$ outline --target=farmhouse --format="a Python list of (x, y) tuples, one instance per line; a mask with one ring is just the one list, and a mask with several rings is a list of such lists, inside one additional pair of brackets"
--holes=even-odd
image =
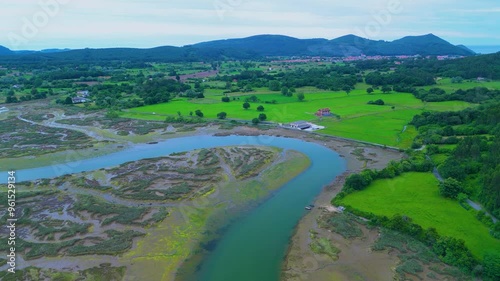
[(311, 124), (305, 121), (297, 121), (289, 124), (290, 128), (298, 129), (303, 130), (311, 128)]
[(89, 100), (85, 98), (79, 97), (73, 97), (72, 100), (73, 104), (81, 103), (85, 103), (90, 101)]
[(86, 98), (89, 97), (89, 91), (85, 90), (86, 91), (79, 91), (77, 92), (77, 96), (80, 97)]
[(317, 116), (332, 116), (332, 114), (330, 108), (322, 108), (324, 109), (320, 109), (314, 114)]

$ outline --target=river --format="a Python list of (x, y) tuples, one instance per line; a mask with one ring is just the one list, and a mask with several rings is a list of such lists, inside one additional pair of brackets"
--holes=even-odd
[[(94, 170), (119, 165), (127, 162), (148, 158), (164, 156), (172, 153), (212, 147), (239, 145), (250, 145), (271, 146), (299, 151), (305, 154), (310, 158), (312, 163), (310, 167), (296, 178), (286, 184), (270, 198), (229, 226), (211, 252), (203, 260), (198, 271), (193, 275), (193, 280), (208, 281), (230, 280), (247, 281), (278, 281), (283, 260), (288, 244), (294, 228), (302, 216), (307, 212), (303, 207), (312, 203), (323, 187), (333, 181), (335, 177), (345, 171), (346, 163), (336, 152), (317, 144), (296, 139), (268, 136), (228, 136), (224, 137), (204, 136), (191, 137), (172, 139), (155, 144), (146, 144), (136, 145), (119, 152), (90, 159), (38, 168), (16, 171), (17, 181), (56, 177), (65, 174)], [(6, 182), (7, 177), (3, 177), (0, 181)]]

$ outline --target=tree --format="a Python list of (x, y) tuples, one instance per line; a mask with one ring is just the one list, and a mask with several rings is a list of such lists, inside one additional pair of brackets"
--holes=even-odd
[(448, 136), (453, 136), (455, 134), (454, 130), (452, 126), (445, 126), (447, 127), (443, 128), (443, 135)]
[(448, 178), (439, 184), (439, 191), (442, 196), (455, 199), (458, 195), (459, 193), (463, 192), (463, 188), (460, 183), (460, 182), (453, 178)]
[(261, 121), (257, 118), (253, 118), (252, 121), (253, 124), (256, 125)]
[(461, 203), (466, 204), (467, 200), (468, 200), (468, 196), (467, 195), (463, 193), (459, 193), (457, 196), (457, 201)]
[(187, 89), (189, 90), (185, 91), (184, 96), (188, 97), (189, 98), (194, 98), (198, 96), (199, 94), (199, 93), (191, 89)]
[(372, 179), (367, 174), (363, 175), (359, 174), (353, 174), (347, 178), (345, 182), (345, 186), (349, 188), (351, 188), (355, 190), (361, 190), (365, 188), (370, 184)]
[(226, 96), (227, 97), (222, 97), (221, 100), (223, 102), (230, 102), (230, 98)]
[(265, 121), (267, 118), (266, 114), (262, 113), (258, 116), (259, 121)]
[(246, 101), (249, 102), (258, 102), (259, 100), (257, 96), (253, 95), (248, 98), (246, 98)]
[(341, 90), (345, 91), (348, 96), (351, 90), (351, 87), (347, 85), (341, 88), (343, 89)]
[(196, 110), (195, 113), (195, 115), (201, 118), (205, 115), (200, 111), (202, 110)]
[(500, 254), (495, 252), (489, 252), (485, 254), (483, 263), (484, 265), (484, 275), (488, 277), (492, 280), (500, 280)]
[(387, 93), (393, 90), (392, 89), (390, 86), (386, 85), (383, 85), (381, 89), (383, 93)]
[(69, 104), (67, 105), (72, 104), (73, 104), (72, 98), (68, 96), (68, 98), (67, 96), (64, 102), (64, 104)]
[(7, 97), (5, 102), (8, 103), (17, 103), (18, 101), (17, 97), (13, 96), (9, 96)]
[(271, 80), (270, 82), (269, 80), (269, 90), (274, 91), (279, 91), (280, 89), (280, 84), (279, 82), (275, 80)]
[(303, 101), (305, 99), (305, 95), (303, 93), (299, 93), (297, 94), (297, 98), (299, 101)]
[(225, 119), (227, 115), (227, 113), (225, 112), (221, 112), (217, 114), (217, 117), (220, 119)]
[(463, 78), (459, 76), (455, 76), (457, 77), (452, 77), (451, 79), (451, 83), (461, 83), (463, 82)]
[(243, 108), (246, 110), (250, 108), (250, 103), (246, 102), (243, 104)]
[(366, 92), (369, 94), (371, 94), (375, 91), (374, 90), (372, 87), (368, 87), (370, 88), (367, 88)]
[(285, 86), (281, 88), (281, 92), (284, 96), (288, 96), (289, 92), (289, 91), (288, 87)]
[(381, 99), (379, 99), (374, 101), (370, 101), (366, 104), (375, 105), (383, 105), (386, 103)]
[(257, 108), (257, 110), (262, 112), (262, 110), (263, 112), (265, 108), (261, 105), (260, 104)]
[(119, 116), (118, 112), (115, 111), (110, 109), (110, 110), (107, 111), (106, 116), (108, 118), (114, 119), (119, 117)]

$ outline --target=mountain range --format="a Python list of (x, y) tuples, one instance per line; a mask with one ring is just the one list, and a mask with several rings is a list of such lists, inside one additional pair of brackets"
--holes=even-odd
[(86, 49), (73, 50), (63, 49), (51, 49), (40, 51), (12, 51), (0, 45), (0, 60), (70, 60), (98, 60), (185, 61), (220, 59), (228, 58), (233, 59), (251, 59), (269, 56), (321, 56), (340, 57), (364, 55), (372, 56), (379, 55), (383, 56), (406, 55), (448, 55), (467, 56), (476, 55), (473, 51), (462, 45), (456, 46), (432, 34), (418, 36), (408, 36), (394, 41), (372, 40), (363, 38), (353, 35), (348, 35), (330, 40), (321, 38), (313, 39), (301, 39), (280, 35), (258, 35), (245, 38), (220, 40), (199, 43), (182, 47), (166, 46), (147, 49), (126, 48)]

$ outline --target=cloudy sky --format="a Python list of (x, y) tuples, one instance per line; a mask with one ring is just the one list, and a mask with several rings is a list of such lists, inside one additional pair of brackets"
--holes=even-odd
[(118, 47), (140, 47), (145, 48), (166, 45), (180, 46), (207, 40), (242, 37), (259, 34), (281, 34), (302, 38), (335, 38), (349, 33), (372, 39), (394, 40), (407, 35), (418, 35), (433, 33), (455, 44), (476, 45), (500, 45), (500, 0), (353, 0), (349, 1), (321, 0), (298, 1), (294, 0), (191, 0), (184, 1), (160, 0), (17, 0), (3, 3), (0, 12), (0, 45), (13, 49), (79, 48)]

